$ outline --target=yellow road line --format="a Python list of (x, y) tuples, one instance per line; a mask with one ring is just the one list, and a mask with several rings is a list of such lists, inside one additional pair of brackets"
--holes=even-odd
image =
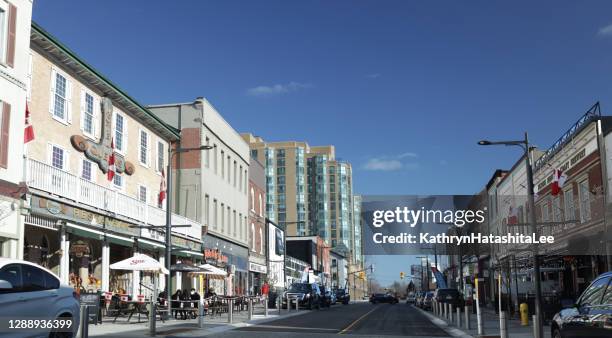
[(338, 333), (339, 334), (343, 334), (350, 330), (351, 328), (363, 319), (374, 311), (380, 307), (378, 306), (376, 306), (376, 307), (366, 313), (354, 321), (345, 328)]

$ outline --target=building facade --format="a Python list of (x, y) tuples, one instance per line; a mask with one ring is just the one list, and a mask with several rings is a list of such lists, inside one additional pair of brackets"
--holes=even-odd
[(249, 261), (249, 285), (251, 294), (261, 294), (261, 287), (267, 280), (267, 271), (268, 269), (266, 255), (267, 239), (265, 216), (265, 174), (263, 165), (251, 157), (249, 169)]
[[(145, 253), (164, 263), (165, 242), (163, 233), (146, 227), (150, 225), (164, 225), (166, 213), (159, 203), (163, 169), (168, 163), (167, 151), (172, 143), (179, 140), (179, 132), (167, 125), (38, 25), (32, 24), (30, 40), (31, 70), (31, 94), (29, 98), (31, 121), (36, 133), (35, 139), (27, 144), (25, 167), (28, 189), (29, 212), (25, 219), (24, 258), (48, 268), (57, 274), (63, 282), (81, 290), (119, 291), (131, 294), (147, 293), (153, 283), (151, 274), (109, 269), (110, 264), (130, 257), (136, 253)], [(201, 223), (173, 214), (172, 223), (190, 225), (172, 230), (173, 261), (190, 260), (201, 260)], [(114, 170), (110, 158), (114, 158)]]
[[(197, 98), (195, 102), (149, 106), (150, 110), (164, 122), (180, 130), (181, 136), (176, 148), (199, 147), (203, 145), (211, 146), (210, 150), (177, 153), (173, 160), (177, 187), (173, 195), (173, 207), (180, 214), (200, 221), (209, 230), (204, 236), (212, 238), (204, 242), (210, 244), (204, 249), (217, 251), (219, 256), (228, 255), (236, 256), (235, 264), (223, 265), (218, 267), (227, 268), (231, 276), (226, 282), (232, 285), (223, 285), (229, 294), (242, 294), (248, 292), (249, 200), (249, 147), (241, 137), (205, 98)], [(241, 247), (231, 253), (226, 250), (234, 245)], [(216, 284), (217, 289), (223, 286)]]
[(26, 101), (31, 87), (29, 49), (32, 6), (32, 0), (11, 0), (9, 1), (0, 1), (0, 257), (23, 258), (23, 217), (20, 210), (25, 206), (24, 169), (23, 157), (24, 145), (24, 125), (26, 110)]
[(244, 138), (250, 146), (252, 156), (265, 165), (267, 206), (266, 216), (271, 220), (286, 228), (289, 236), (318, 236), (332, 247), (339, 247), (350, 252), (352, 260), (356, 259), (355, 239), (355, 231), (352, 180), (352, 168), (350, 163), (336, 159), (334, 146), (321, 146), (311, 147), (308, 143), (295, 141), (275, 142), (268, 142), (251, 134), (242, 134)]
[(269, 220), (266, 219), (267, 247), (267, 254), (268, 272), (267, 279), (270, 287), (275, 289), (278, 294), (285, 288), (287, 281), (285, 266), (286, 251), (285, 242), (285, 233), (279, 226)]

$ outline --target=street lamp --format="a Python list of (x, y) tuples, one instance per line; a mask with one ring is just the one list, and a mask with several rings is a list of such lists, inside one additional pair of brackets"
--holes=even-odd
[(427, 274), (424, 274), (423, 264), (422, 263), (422, 259), (425, 259), (426, 261), (426, 265), (427, 269), (431, 268), (429, 266), (428, 256), (418, 256), (415, 258), (420, 259), (421, 259), (421, 264), (420, 262), (422, 275), (421, 282), (422, 286), (424, 286), (423, 283), (426, 283), (427, 291), (429, 291), (429, 271), (427, 270), (424, 272)]
[[(166, 248), (165, 265), (170, 273), (172, 249), (171, 236), (171, 232), (172, 226), (171, 222), (172, 214), (171, 206), (172, 192), (172, 164), (173, 156), (179, 153), (183, 153), (193, 151), (211, 150), (213, 146), (203, 145), (198, 147), (178, 148), (174, 149), (169, 146), (168, 149), (168, 163), (166, 173), (166, 227), (165, 242)], [(171, 274), (167, 274), (166, 291), (166, 299), (169, 300), (172, 294), (171, 281)]]
[[(537, 232), (535, 221), (535, 208), (534, 193), (533, 170), (530, 163), (529, 154), (530, 148), (527, 131), (525, 132), (523, 140), (507, 141), (501, 141), (493, 142), (486, 140), (479, 141), (478, 144), (483, 146), (490, 145), (520, 146), (524, 151), (525, 162), (526, 166), (528, 191), (528, 204), (530, 209), (529, 216), (529, 222), (531, 230), (534, 234)], [(541, 292), (541, 286), (540, 265), (538, 257), (538, 250), (537, 245), (533, 245), (533, 260), (535, 279), (535, 294), (536, 332), (538, 333), (538, 337), (543, 337), (541, 302), (542, 297)]]

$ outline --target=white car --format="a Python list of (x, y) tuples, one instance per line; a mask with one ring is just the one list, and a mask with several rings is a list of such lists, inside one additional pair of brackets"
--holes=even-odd
[(0, 257), (0, 337), (75, 337), (78, 330), (80, 313), (78, 296), (72, 287), (61, 285), (59, 278), (50, 271), (36, 264), (25, 261)]

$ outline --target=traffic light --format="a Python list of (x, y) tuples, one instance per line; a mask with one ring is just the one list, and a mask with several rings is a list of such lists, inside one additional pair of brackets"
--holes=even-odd
[(405, 272), (400, 272), (400, 279), (404, 279), (405, 274), (403, 273)]
[(365, 280), (366, 279), (365, 277), (365, 273), (366, 272), (362, 271), (360, 272), (359, 273), (359, 277), (361, 280)]

